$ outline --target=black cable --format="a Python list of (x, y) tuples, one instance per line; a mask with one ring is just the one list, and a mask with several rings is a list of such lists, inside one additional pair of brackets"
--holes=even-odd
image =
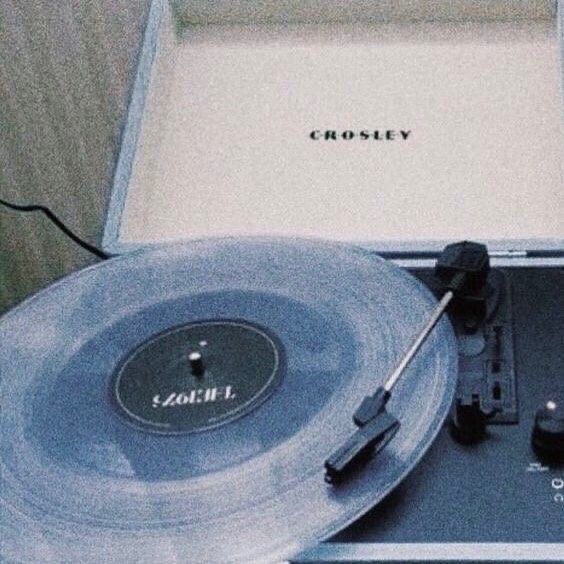
[(44, 213), (50, 221), (72, 240), (81, 247), (99, 258), (104, 260), (110, 258), (110, 255), (104, 252), (100, 249), (90, 244), (79, 237), (72, 231), (47, 207), (39, 205), (19, 205), (0, 199), (0, 204), (12, 210), (20, 212), (34, 212), (38, 211)]

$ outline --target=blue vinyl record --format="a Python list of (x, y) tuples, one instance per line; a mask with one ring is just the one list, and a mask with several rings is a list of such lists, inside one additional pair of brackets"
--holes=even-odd
[(412, 470), (436, 436), (451, 404), (458, 372), (455, 337), (446, 317), (440, 321), (396, 387), (388, 406), (401, 422), (400, 431), (382, 452), (342, 485), (335, 486), (325, 483), (323, 462), (355, 429), (351, 416), (364, 397), (380, 386), (436, 303), (429, 291), (408, 273), (365, 250), (342, 244), (292, 239), (227, 239), (170, 245), (120, 256), (73, 274), (24, 302), (0, 319), (0, 560), (31, 562), (185, 562), (281, 560), (337, 532), (379, 502)]

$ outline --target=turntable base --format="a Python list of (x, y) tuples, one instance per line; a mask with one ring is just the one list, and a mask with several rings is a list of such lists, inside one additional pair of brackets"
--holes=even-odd
[[(530, 441), (535, 413), (550, 397), (564, 398), (564, 379), (562, 375), (562, 328), (564, 324), (564, 270), (555, 268), (515, 268), (504, 270), (512, 286), (516, 363), (518, 378), (519, 424), (490, 426), (487, 440), (472, 446), (463, 446), (454, 441), (445, 426), (417, 469), (375, 509), (325, 543), (302, 554), (298, 562), (339, 561), (392, 561), (411, 562), (419, 558), (433, 562), (456, 561), (493, 561), (561, 562), (563, 557), (564, 523), (564, 467), (542, 462), (531, 450)], [(417, 271), (419, 278), (428, 279), (430, 271)]]

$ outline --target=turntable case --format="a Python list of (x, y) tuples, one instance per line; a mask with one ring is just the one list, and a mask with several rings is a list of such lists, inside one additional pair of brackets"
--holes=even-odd
[(154, 0), (150, 11), (116, 171), (104, 238), (104, 248), (114, 254), (165, 241), (216, 236), (271, 235), (316, 237), (365, 244), (392, 258), (414, 259), (426, 257), (450, 240), (473, 239), (487, 242), (498, 264), (559, 264), (563, 261), (564, 217), (562, 139), (562, 31), (555, 1), (441, 2), (431, 10), (425, 2), (207, 2)]
[[(362, 244), (405, 265), (423, 265), (447, 242), (462, 238), (487, 242), (495, 265), (540, 266), (564, 264), (564, 217), (562, 139), (563, 12), (555, 1), (463, 0), (430, 4), (422, 1), (379, 2), (363, 0), (279, 2), (152, 0), (116, 168), (103, 245), (112, 254), (182, 239), (254, 235), (315, 237)], [(324, 545), (303, 556), (305, 560), (345, 558), (353, 553), (360, 559), (371, 559), (367, 546), (348, 546), (341, 555), (339, 546)], [(382, 557), (397, 555), (397, 546), (378, 546)], [(458, 559), (467, 545), (449, 547)], [(495, 547), (509, 552), (510, 545)]]

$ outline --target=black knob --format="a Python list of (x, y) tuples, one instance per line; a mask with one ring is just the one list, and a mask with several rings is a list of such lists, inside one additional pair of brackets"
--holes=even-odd
[(555, 401), (548, 401), (545, 406), (536, 413), (534, 425), (531, 440), (533, 449), (539, 458), (545, 461), (559, 463), (564, 461), (564, 406), (561, 402), (559, 406)]

